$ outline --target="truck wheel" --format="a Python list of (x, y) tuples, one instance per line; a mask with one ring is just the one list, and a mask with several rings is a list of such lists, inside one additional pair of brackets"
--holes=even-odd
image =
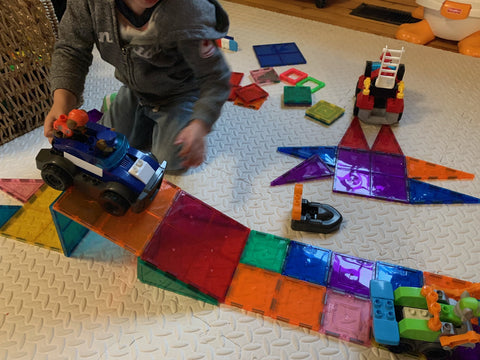
[(123, 197), (116, 192), (107, 190), (102, 193), (100, 201), (103, 208), (106, 212), (112, 215), (117, 216), (121, 216), (126, 213), (130, 206), (129, 202)]
[(70, 187), (73, 183), (73, 179), (71, 175), (67, 173), (64, 169), (56, 165), (52, 164), (48, 164), (43, 167), (41, 173), (42, 179), (46, 184), (54, 189), (61, 191), (64, 191)]

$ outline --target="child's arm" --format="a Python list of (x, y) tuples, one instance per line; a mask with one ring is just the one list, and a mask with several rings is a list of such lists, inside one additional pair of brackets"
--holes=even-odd
[(77, 104), (77, 97), (71, 92), (65, 89), (58, 89), (54, 91), (53, 98), (53, 103), (52, 107), (46, 117), (44, 124), (44, 135), (48, 138), (50, 143), (53, 138), (54, 134), (53, 123), (60, 115), (64, 114), (68, 114), (71, 110), (75, 108)]
[(182, 164), (185, 168), (198, 166), (202, 164), (205, 158), (206, 149), (205, 144), (205, 136), (210, 132), (210, 126), (203, 121), (198, 119), (192, 121), (180, 132), (175, 141), (175, 145), (181, 145), (182, 147), (179, 155), (183, 160)]

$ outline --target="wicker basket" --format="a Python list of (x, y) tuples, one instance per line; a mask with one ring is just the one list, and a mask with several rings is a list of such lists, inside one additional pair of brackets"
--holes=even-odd
[(0, 145), (5, 143), (42, 125), (45, 117), (51, 106), (51, 99), (48, 81), (48, 77), (52, 51), (57, 31), (57, 20), (50, 0), (6, 0), (0, 2)]

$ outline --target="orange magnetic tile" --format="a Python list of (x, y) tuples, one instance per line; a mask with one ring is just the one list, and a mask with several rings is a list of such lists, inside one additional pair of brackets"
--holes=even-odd
[(326, 290), (326, 287), (284, 276), (283, 275), (281, 281), (275, 293), (275, 300), (272, 306), (272, 317), (291, 324), (304, 327), (316, 331), (320, 329), (322, 315)]
[(279, 273), (272, 272), (267, 270), (240, 263), (237, 268), (232, 281), (225, 300), (225, 304), (230, 305), (267, 316), (271, 316), (271, 306), (277, 284), (281, 277)]
[(89, 229), (122, 247), (138, 256), (142, 254), (144, 248), (153, 235), (158, 226), (169, 209), (174, 200), (179, 188), (174, 185), (164, 181), (159, 191), (154, 200), (147, 209), (140, 213), (135, 213), (130, 210), (123, 216), (119, 217), (113, 216), (105, 212), (97, 202), (87, 198), (79, 191), (72, 187), (66, 191), (53, 207), (58, 212), (83, 225)]
[(474, 178), (474, 174), (469, 173), (458, 170), (411, 157), (406, 157), (407, 165), (407, 174), (409, 178), (419, 180), (432, 180), (437, 179), (441, 180), (458, 179), (470, 180)]
[(250, 102), (245, 102), (239, 98), (237, 97), (234, 101), (234, 105), (240, 106), (257, 110), (259, 110), (261, 106), (262, 106), (266, 99), (261, 99)]
[(17, 199), (25, 203), (41, 188), (44, 184), (43, 180), (39, 179), (0, 179), (0, 189)]
[[(463, 291), (467, 290), (475, 284), (471, 282), (458, 279), (443, 275), (436, 274), (427, 272), (424, 272), (424, 285), (430, 285), (436, 289), (445, 291), (446, 295), (455, 299), (459, 301), (460, 296)], [(475, 295), (469, 294), (473, 297)]]

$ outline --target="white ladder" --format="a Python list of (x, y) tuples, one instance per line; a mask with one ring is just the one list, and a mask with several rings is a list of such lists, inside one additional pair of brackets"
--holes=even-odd
[(396, 76), (400, 65), (401, 57), (404, 52), (404, 47), (400, 50), (396, 50), (388, 49), (388, 46), (385, 46), (382, 53), (380, 69), (379, 70), (379, 74), (374, 85), (378, 88), (393, 89), (396, 83)]

